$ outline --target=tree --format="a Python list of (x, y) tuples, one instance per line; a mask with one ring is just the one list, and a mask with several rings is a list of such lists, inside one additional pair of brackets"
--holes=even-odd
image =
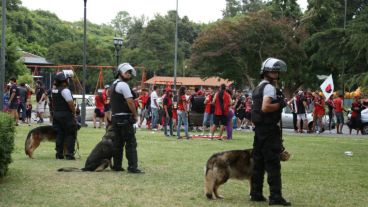
[(242, 0), (242, 10), (243, 14), (246, 14), (252, 12), (257, 12), (263, 9), (264, 9), (266, 4), (261, 0)]
[(254, 87), (255, 80), (259, 79), (259, 72), (262, 61), (269, 57), (276, 57), (286, 61), (290, 69), (287, 74), (283, 75), (285, 82), (285, 86), (289, 89), (296, 89), (306, 81), (303, 75), (306, 73), (304, 65), (306, 61), (306, 55), (299, 42), (305, 38), (303, 30), (293, 31), (293, 23), (285, 19), (274, 20), (269, 13), (262, 12), (260, 13), (252, 13), (248, 15), (235, 18), (222, 20), (203, 31), (193, 45), (191, 58), (192, 66), (198, 70), (203, 77), (216, 76), (236, 81), (240, 85), (247, 85)]
[(240, 1), (238, 0), (226, 0), (226, 6), (225, 10), (222, 11), (224, 17), (234, 17), (240, 14), (241, 14), (242, 10)]
[(129, 48), (137, 48), (139, 47), (142, 40), (142, 35), (144, 31), (144, 26), (146, 25), (147, 19), (148, 18), (143, 15), (139, 18), (133, 17), (132, 22), (129, 29), (128, 30), (126, 38), (126, 47)]
[(117, 32), (117, 35), (120, 37), (125, 37), (130, 27), (132, 19), (129, 14), (128, 12), (124, 11), (120, 11), (116, 16), (111, 22), (111, 23)]
[[(344, 15), (344, 1), (319, 1), (311, 1), (303, 23), (309, 28), (309, 32), (312, 34), (305, 44), (305, 49), (308, 55), (310, 62), (310, 66), (313, 70), (322, 74), (327, 74), (332, 73), (337, 81), (337, 88), (344, 90), (345, 84), (352, 85), (365, 85), (364, 81), (368, 80), (366, 71), (367, 65), (367, 45), (365, 40), (367, 31), (366, 21), (368, 16), (368, 8), (367, 10), (368, 1), (349, 1), (347, 6), (346, 27), (345, 31), (343, 27)], [(344, 74), (355, 74), (353, 77)]]

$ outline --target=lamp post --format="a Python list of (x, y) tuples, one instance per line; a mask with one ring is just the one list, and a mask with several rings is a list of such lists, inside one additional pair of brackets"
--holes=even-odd
[(81, 122), (82, 126), (86, 126), (85, 120), (86, 116), (86, 107), (85, 96), (85, 92), (86, 86), (85, 88), (86, 76), (86, 49), (87, 45), (86, 40), (86, 14), (87, 10), (86, 9), (87, 4), (87, 0), (84, 0), (84, 27), (83, 46), (83, 87), (82, 99), (81, 116)]
[[(6, 56), (5, 48), (6, 44), (5, 39), (6, 21), (6, 0), (2, 0), (2, 26), (1, 51), (1, 59), (0, 78), (0, 94), (1, 100), (4, 94), (4, 90), (3, 89), (5, 81), (5, 54)], [(3, 102), (2, 100), (0, 104), (0, 113), (3, 109)]]
[(176, 81), (177, 75), (177, 59), (178, 35), (178, 0), (176, 0), (176, 15), (175, 32), (175, 43), (174, 66), (174, 96), (173, 100), (175, 108), (177, 105), (178, 98), (177, 95), (177, 90), (176, 85), (177, 79)]
[[(345, 62), (345, 52), (343, 49), (343, 65), (341, 78), (342, 82), (342, 92), (344, 95), (345, 89), (344, 78)], [(344, 31), (344, 39), (345, 37), (345, 33), (346, 23), (347, 7), (347, 0), (344, 0), (344, 23), (343, 27)]]
[(113, 42), (115, 48), (116, 62), (116, 67), (118, 67), (119, 63), (119, 57), (120, 51), (122, 47), (123, 43), (123, 39), (122, 38), (114, 37)]

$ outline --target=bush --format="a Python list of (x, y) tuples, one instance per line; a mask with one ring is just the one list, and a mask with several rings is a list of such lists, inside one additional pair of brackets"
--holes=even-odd
[(11, 155), (14, 149), (14, 143), (15, 131), (14, 122), (12, 118), (8, 115), (4, 113), (0, 112), (0, 178), (5, 176), (8, 170), (8, 165), (12, 162)]

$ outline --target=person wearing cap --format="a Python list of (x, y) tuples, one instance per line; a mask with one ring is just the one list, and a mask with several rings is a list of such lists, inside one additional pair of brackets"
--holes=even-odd
[(269, 205), (277, 205), (290, 206), (291, 204), (282, 197), (282, 193), (280, 153), (284, 151), (279, 123), (281, 119), (282, 110), (286, 105), (282, 92), (276, 89), (274, 85), (275, 81), (279, 79), (279, 73), (282, 71), (286, 71), (286, 64), (284, 61), (274, 58), (269, 58), (263, 62), (261, 69), (261, 78), (263, 79), (253, 91), (253, 102), (251, 114), (252, 120), (255, 125), (255, 133), (253, 145), (253, 172), (251, 182), (250, 200), (256, 202), (268, 201), (263, 195), (263, 185), (265, 172), (267, 172), (267, 179), (269, 186), (270, 193), (269, 200)]
[[(75, 105), (73, 99), (72, 93), (68, 87), (68, 76), (64, 72), (60, 72), (56, 74), (54, 82), (55, 87), (52, 88), (51, 94), (51, 98), (54, 111), (53, 116), (53, 127), (57, 130), (56, 145), (56, 159), (64, 159), (71, 160), (75, 160), (74, 153), (75, 151), (76, 133), (77, 128), (75, 120), (76, 112)], [(64, 146), (66, 146), (66, 152), (64, 152)]]
[(135, 134), (135, 129), (133, 125), (138, 121), (138, 115), (134, 101), (135, 97), (135, 94), (132, 90), (127, 83), (133, 77), (131, 76), (136, 76), (136, 72), (134, 68), (128, 63), (123, 63), (118, 66), (117, 70), (116, 79), (111, 86), (110, 95), (112, 118), (112, 127), (107, 130), (112, 130), (115, 134), (113, 141), (113, 163), (112, 170), (117, 171), (125, 171), (122, 167), (122, 163), (123, 149), (125, 145), (126, 157), (128, 161), (128, 173), (144, 173), (138, 167), (137, 144)]

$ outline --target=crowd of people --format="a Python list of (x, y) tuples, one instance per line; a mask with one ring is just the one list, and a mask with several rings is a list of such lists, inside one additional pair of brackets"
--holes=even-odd
[[(188, 130), (191, 128), (199, 130), (205, 135), (213, 139), (213, 137), (219, 137), (226, 140), (231, 139), (233, 130), (254, 129), (251, 116), (252, 102), (252, 95), (241, 90), (230, 89), (224, 85), (214, 88), (210, 87), (201, 89), (197, 87), (193, 90), (189, 89), (185, 87), (181, 87), (178, 92), (178, 101), (174, 100), (172, 89), (168, 88), (164, 89), (161, 93), (157, 86), (154, 86), (151, 94), (147, 89), (143, 89), (136, 101), (136, 105), (141, 111), (138, 126), (141, 127), (145, 120), (146, 128), (154, 131), (163, 130), (165, 136), (174, 136), (181, 138), (179, 129), (184, 128), (185, 138), (190, 138)], [(342, 134), (342, 128), (346, 124), (350, 132), (354, 129), (359, 133), (361, 127), (360, 116), (360, 112), (368, 106), (367, 100), (358, 96), (354, 97), (351, 107), (344, 107), (344, 98), (342, 95), (332, 96), (326, 101), (321, 92), (312, 92), (299, 90), (295, 92), (293, 97), (286, 99), (287, 105), (292, 113), (294, 129), (296, 133), (321, 133), (325, 130), (331, 130), (336, 127), (336, 134)], [(195, 118), (191, 116), (193, 111), (198, 112), (202, 114), (203, 120), (200, 125), (190, 120)], [(217, 136), (214, 135), (218, 127), (220, 128)], [(351, 116), (346, 121), (347, 114), (351, 112)], [(226, 131), (226, 135), (222, 136), (224, 131)], [(177, 131), (175, 136), (172, 131)], [(312, 122), (312, 126), (307, 124)], [(308, 114), (312, 114), (311, 118)], [(189, 126), (191, 124), (195, 126)]]
[[(19, 124), (19, 122), (30, 125), (32, 120), (38, 123), (44, 123), (44, 114), (46, 107), (50, 100), (48, 99), (50, 91), (44, 90), (43, 83), (39, 80), (35, 82), (35, 87), (31, 87), (29, 84), (22, 82), (19, 85), (16, 78), (12, 77), (9, 81), (9, 83), (5, 86), (3, 100), (3, 111), (9, 113), (14, 119), (17, 127)], [(32, 95), (35, 95), (36, 100), (36, 104), (35, 109), (32, 105), (31, 98)], [(33, 118), (32, 115), (33, 110), (35, 112), (35, 116)]]
[[(197, 87), (193, 90), (181, 86), (178, 92), (178, 100), (174, 100), (173, 91), (168, 87), (161, 91), (156, 84), (151, 92), (147, 89), (141, 89), (139, 96), (135, 101), (136, 106), (140, 111), (139, 127), (141, 127), (145, 119), (146, 128), (154, 131), (163, 130), (165, 136), (175, 136), (182, 139), (179, 129), (183, 128), (185, 138), (190, 139), (189, 129), (195, 127), (210, 138), (219, 137), (226, 140), (231, 139), (233, 130), (254, 129), (254, 125), (251, 120), (252, 94), (239, 90), (231, 89), (225, 86), (202, 88)], [(321, 92), (312, 92), (300, 90), (294, 92), (294, 96), (287, 100), (287, 104), (293, 115), (293, 125), (296, 133), (321, 133), (325, 130), (331, 130), (335, 128), (337, 134), (343, 134), (342, 129), (345, 123), (349, 129), (350, 135), (354, 129), (358, 135), (361, 130), (360, 112), (368, 106), (368, 100), (359, 96), (355, 96), (350, 107), (344, 107), (344, 98), (342, 94), (325, 99)], [(44, 123), (44, 113), (47, 105), (49, 106), (51, 123), (53, 113), (50, 94), (52, 89), (47, 90), (39, 79), (33, 87), (23, 82), (18, 84), (16, 78), (11, 78), (5, 88), (3, 97), (4, 111), (10, 113), (14, 118), (17, 126), (19, 122), (30, 125), (32, 121), (39, 123)], [(95, 109), (93, 115), (93, 128), (99, 128), (108, 125), (111, 115), (110, 99), (107, 93), (111, 85), (106, 84), (103, 89), (96, 90), (95, 99)], [(190, 111), (196, 111), (203, 114), (203, 121), (195, 126), (190, 126)], [(308, 126), (308, 113), (312, 113), (312, 126)], [(36, 103), (33, 108), (31, 101), (31, 95), (35, 95)], [(219, 126), (218, 136), (213, 135)], [(222, 136), (225, 130), (227, 135)], [(348, 112), (352, 114), (347, 116)]]

